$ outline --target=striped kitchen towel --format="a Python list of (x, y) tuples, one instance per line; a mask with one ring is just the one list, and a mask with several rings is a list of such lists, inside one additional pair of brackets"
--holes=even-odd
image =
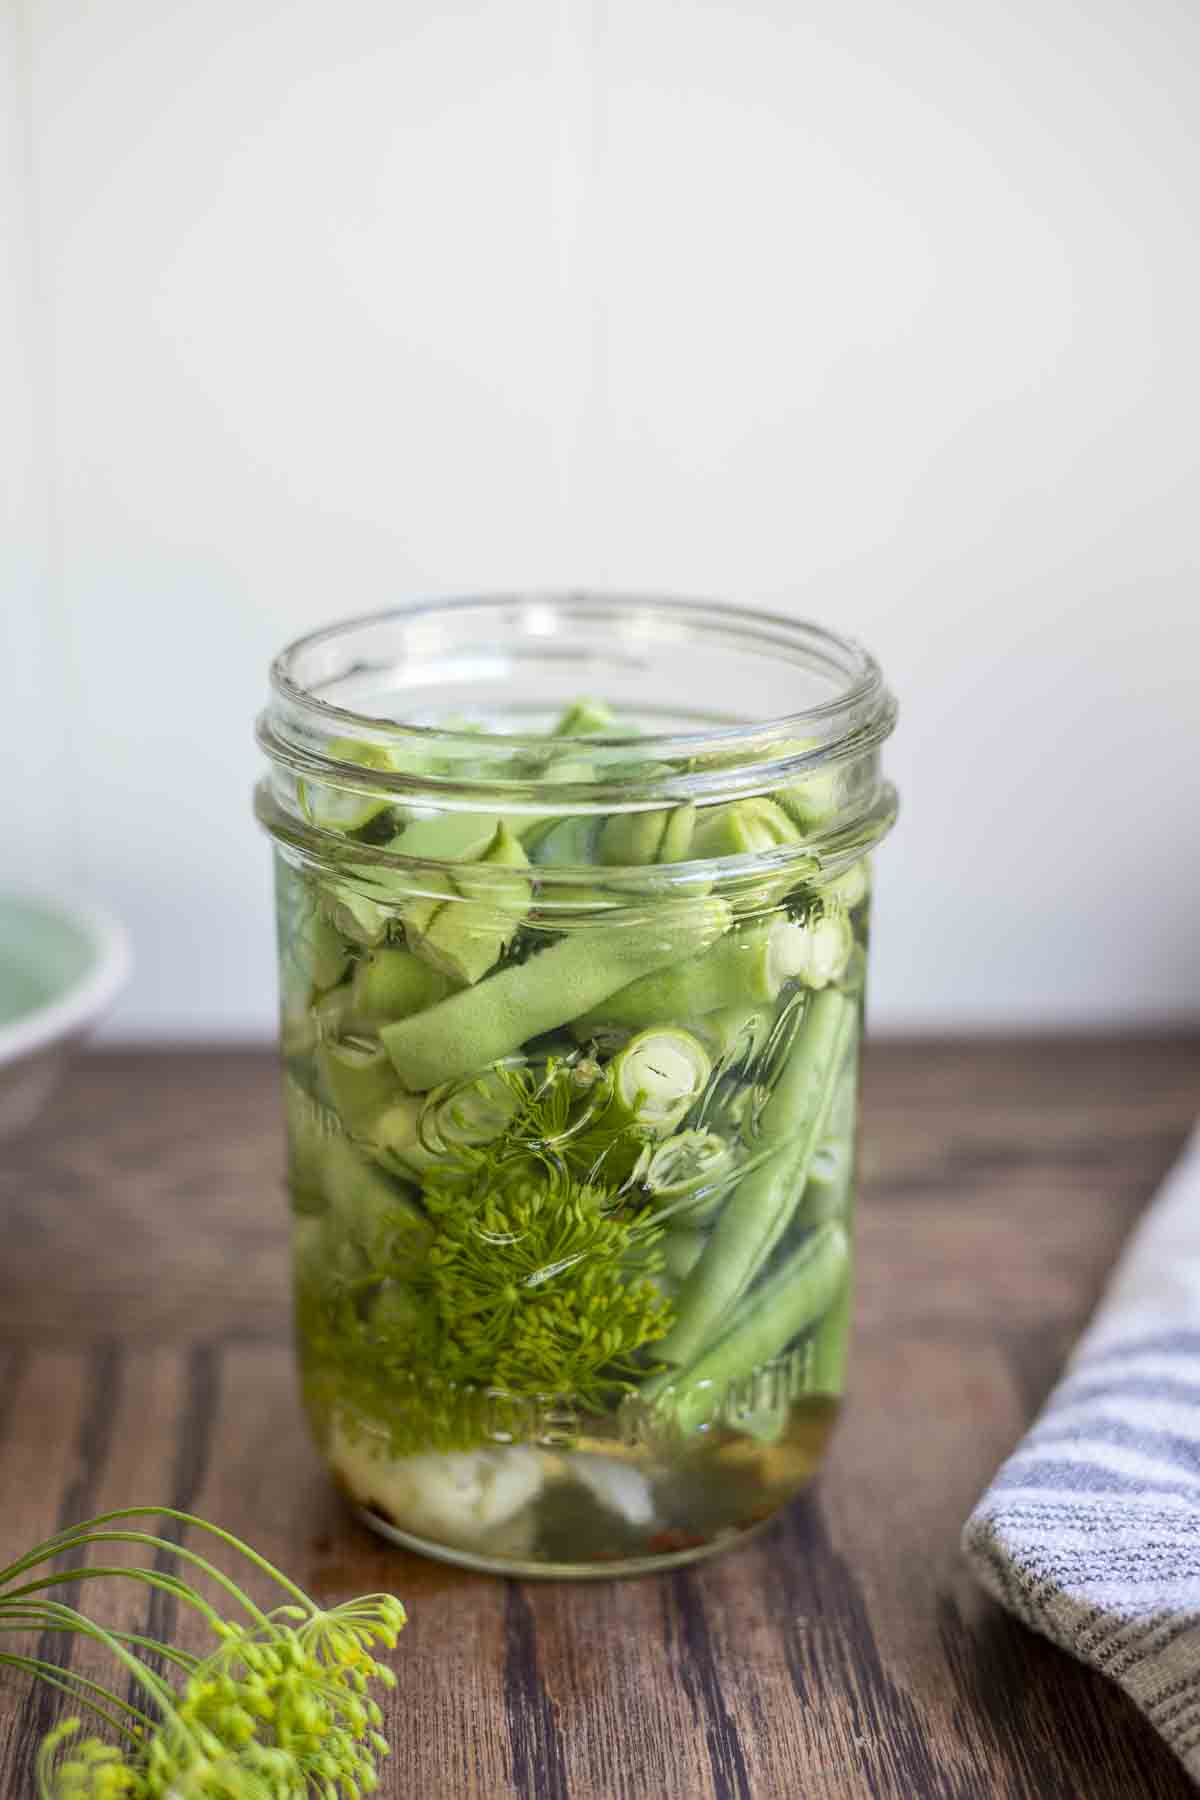
[(1200, 1125), (1127, 1248), (1095, 1316), (1033, 1428), (1003, 1467), (966, 1524), (962, 1543), (971, 1568), (992, 1594), (1016, 1616), (1120, 1684), (1200, 1782)]

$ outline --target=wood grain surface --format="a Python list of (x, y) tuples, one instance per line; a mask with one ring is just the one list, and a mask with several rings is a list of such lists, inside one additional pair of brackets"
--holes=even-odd
[[(899, 1045), (870, 1049), (865, 1087), (859, 1315), (852, 1402), (819, 1486), (763, 1535), (722, 1559), (666, 1577), (583, 1585), (508, 1582), (461, 1572), (386, 1548), (353, 1520), (330, 1489), (303, 1433), (291, 1371), (277, 1074), (269, 1056), (244, 1052), (96, 1054), (85, 1059), (42, 1127), (0, 1148), (0, 1561), (86, 1513), (144, 1500), (198, 1510), (249, 1538), (326, 1600), (388, 1586), (410, 1607), (389, 1714), (388, 1796), (430, 1800), (518, 1796), (549, 1800), (1058, 1800), (1167, 1800), (1191, 1793), (1185, 1777), (1118, 1692), (1005, 1617), (971, 1586), (956, 1551), (962, 1518), (1045, 1394), (1129, 1227), (1177, 1151), (1200, 1102), (1200, 1039)], [(34, 1748), (57, 1705), (0, 1670), (0, 1797), (26, 1800)], [(125, 1585), (102, 1599), (107, 1621), (188, 1635), (163, 1599)]]

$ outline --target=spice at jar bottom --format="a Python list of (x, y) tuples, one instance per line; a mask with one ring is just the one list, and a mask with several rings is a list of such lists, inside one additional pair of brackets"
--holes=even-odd
[[(877, 765), (895, 708), (866, 654), (814, 628), (698, 604), (608, 602), (615, 633), (589, 640), (586, 597), (440, 604), (334, 628), (283, 653), (259, 736), (272, 760), (257, 809), (274, 840), (297, 1341), (304, 1399), (316, 1440), (346, 1496), (386, 1535), (452, 1560), (508, 1572), (610, 1574), (669, 1566), (729, 1545), (792, 1499), (820, 1464), (844, 1391), (851, 1292), (857, 1083), (873, 849), (893, 822), (896, 802)], [(801, 700), (774, 721), (715, 723), (700, 694), (717, 633), (763, 634), (764, 620), (792, 651)], [(681, 665), (696, 665), (687, 709), (652, 709), (622, 694), (633, 636), (645, 660), (656, 624)], [(603, 695), (547, 706), (538, 686), (584, 667), (607, 678)], [(562, 623), (563, 653), (538, 657), (546, 616)]]

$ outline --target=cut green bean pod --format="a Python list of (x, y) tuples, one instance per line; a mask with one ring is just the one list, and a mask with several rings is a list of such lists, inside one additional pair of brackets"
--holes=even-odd
[(387, 935), (392, 915), (388, 908), (347, 881), (334, 879), (322, 882), (320, 892), (322, 906), (334, 927), (354, 944), (370, 947), (382, 943)]
[(849, 1263), (836, 1296), (813, 1333), (804, 1384), (805, 1392), (838, 1397), (845, 1391), (850, 1342), (854, 1287), (853, 1265)]
[(351, 1241), (363, 1247), (381, 1248), (390, 1263), (416, 1267), (423, 1259), (433, 1237), (433, 1227), (412, 1197), (373, 1165), (365, 1160), (346, 1139), (339, 1137), (328, 1141), (323, 1162), (323, 1175), (326, 1198), (339, 1223)]
[(442, 878), (447, 897), (439, 903), (429, 899), (405, 912), (405, 926), (411, 946), (426, 962), (457, 984), (474, 983), (495, 965), (528, 910), (532, 890), (527, 876), (480, 878), (471, 874), (471, 868), (526, 870), (529, 863), (522, 844), (502, 822), (473, 862)]
[(442, 1145), (451, 1150), (463, 1146), (476, 1147), (493, 1141), (503, 1133), (517, 1111), (517, 1100), (512, 1088), (497, 1071), (490, 1070), (470, 1080), (451, 1084), (431, 1092), (424, 1103), (421, 1130), (421, 1137), (432, 1146)]
[(391, 846), (403, 856), (430, 862), (471, 862), (482, 858), (495, 837), (501, 821), (497, 816), (488, 814), (443, 812), (436, 815), (412, 819)]
[(632, 1126), (659, 1137), (679, 1123), (701, 1095), (712, 1071), (711, 1061), (702, 1044), (690, 1033), (678, 1027), (654, 1027), (637, 1034), (618, 1054), (611, 1065), (613, 1086), (612, 1099), (605, 1119)]
[(390, 1022), (410, 1015), (446, 997), (456, 986), (449, 977), (404, 947), (386, 947), (374, 951), (358, 964), (351, 983), (350, 1012), (355, 1019), (373, 1024)]
[(723, 901), (706, 900), (659, 907), (659, 916), (624, 926), (581, 930), (520, 965), (511, 965), (420, 1014), (383, 1027), (380, 1034), (402, 1082), (411, 1091), (422, 1091), (485, 1067), (517, 1050), (524, 1042), (569, 1023), (640, 974), (701, 952), (728, 927), (730, 915)]
[(823, 1226), (793, 1252), (735, 1315), (719, 1338), (695, 1357), (682, 1372), (657, 1377), (643, 1386), (643, 1397), (669, 1403), (680, 1430), (686, 1435), (715, 1421), (729, 1387), (783, 1352), (789, 1344), (823, 1318), (836, 1301), (848, 1278), (849, 1244), (842, 1226), (833, 1223)]
[(822, 1138), (836, 1086), (852, 1040), (855, 1007), (835, 988), (812, 995), (790, 1051), (758, 1120), (759, 1145), (772, 1151), (744, 1176), (718, 1216), (708, 1248), (680, 1294), (676, 1322), (659, 1347), (659, 1355), (668, 1362), (687, 1363), (700, 1352), (771, 1255), (800, 1200), (812, 1156)]
[(694, 1129), (676, 1133), (659, 1145), (645, 1147), (634, 1174), (659, 1206), (709, 1188), (728, 1174), (734, 1163), (734, 1150), (725, 1138), (709, 1130)]
[(768, 921), (757, 921), (739, 927), (718, 940), (706, 953), (691, 960), (682, 959), (625, 987), (574, 1022), (573, 1029), (579, 1039), (606, 1027), (622, 1026), (633, 1029), (650, 1026), (664, 1019), (695, 1019), (727, 1007), (775, 1001), (786, 981), (798, 975), (811, 961), (811, 940), (806, 926), (781, 914)]
[(802, 1227), (814, 1227), (831, 1219), (843, 1217), (847, 1211), (852, 1190), (854, 1170), (854, 1148), (852, 1142), (844, 1138), (827, 1138), (814, 1154), (797, 1217), (797, 1224)]
[(853, 929), (848, 915), (839, 905), (813, 910), (802, 923), (803, 939), (795, 939), (795, 960), (792, 970), (793, 975), (808, 987), (818, 989), (840, 980), (846, 971), (855, 948)]
[(555, 737), (582, 737), (612, 733), (617, 725), (616, 715), (605, 702), (592, 698), (581, 698), (567, 707), (552, 729), (551, 735)]
[[(353, 787), (339, 788), (331, 783), (300, 780), (297, 784), (297, 796), (302, 809), (313, 824), (322, 829), (346, 833), (361, 829), (392, 804), (390, 797), (363, 792)], [(355, 739), (339, 738), (328, 744), (327, 754), (332, 760), (384, 772), (395, 772), (398, 766), (397, 757), (387, 747)]]
[(288, 1075), (284, 1082), (284, 1104), (287, 1129), (288, 1163), (288, 1185), (294, 1212), (319, 1215), (326, 1207), (323, 1176), (325, 1152), (330, 1138), (337, 1130), (336, 1123), (326, 1109), (292, 1077)]
[[(794, 822), (803, 836), (816, 831), (836, 816), (842, 804), (842, 776), (839, 767), (825, 767), (801, 777), (776, 793), (775, 800)], [(817, 739), (805, 738), (780, 746), (780, 750), (796, 754), (817, 748)]]
[(685, 860), (691, 854), (696, 826), (696, 808), (689, 803), (670, 809), (615, 815), (606, 820), (599, 832), (595, 852), (598, 863), (611, 866), (630, 866), (673, 863)]
[(692, 854), (698, 858), (713, 858), (756, 853), (797, 841), (801, 834), (786, 812), (771, 799), (757, 798), (732, 803), (709, 809), (702, 815), (696, 827), (692, 844)]
[(699, 1259), (707, 1244), (707, 1233), (698, 1227), (688, 1224), (681, 1224), (666, 1232), (662, 1240), (661, 1248), (666, 1270), (677, 1285), (683, 1282)]
[(349, 966), (351, 947), (329, 919), (314, 908), (297, 925), (287, 946), (288, 974), (319, 992), (333, 988), (341, 981)]
[(583, 816), (568, 816), (560, 819), (542, 822), (534, 829), (524, 834), (523, 838), (531, 863), (540, 866), (580, 866), (589, 864), (593, 860), (598, 827), (595, 818)]
[(320, 1080), (332, 1106), (350, 1132), (368, 1131), (378, 1114), (399, 1096), (400, 1085), (387, 1054), (380, 1045), (350, 1040), (329, 1040), (318, 1045), (315, 1058)]
[(851, 865), (840, 875), (827, 884), (826, 892), (849, 911), (860, 905), (869, 894), (871, 882), (870, 859), (864, 856)]
[(750, 1062), (761, 1053), (769, 1037), (772, 1023), (772, 1013), (763, 1005), (733, 1005), (702, 1015), (696, 1022), (696, 1030), (718, 1061), (731, 1066)]

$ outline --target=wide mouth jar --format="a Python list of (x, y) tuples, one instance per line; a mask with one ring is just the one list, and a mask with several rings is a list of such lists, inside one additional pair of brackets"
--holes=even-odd
[(298, 1347), (307, 1412), (337, 1481), (373, 1525), (402, 1542), (475, 1566), (551, 1575), (634, 1572), (708, 1553), (772, 1514), (812, 1473), (837, 1415), (849, 1314), (856, 1094), (872, 851), (893, 822), (897, 802), (879, 762), (897, 710), (873, 658), (848, 638), (784, 617), (701, 601), (564, 593), (431, 601), (326, 628), (279, 655), (257, 735), (270, 761), (255, 807), (275, 842)]

